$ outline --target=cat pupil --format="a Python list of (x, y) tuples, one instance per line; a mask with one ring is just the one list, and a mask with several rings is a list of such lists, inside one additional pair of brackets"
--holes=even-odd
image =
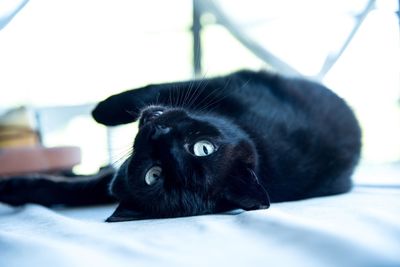
[(210, 154), (208, 152), (208, 150), (207, 148), (204, 144), (203, 146), (203, 150), (206, 155)]

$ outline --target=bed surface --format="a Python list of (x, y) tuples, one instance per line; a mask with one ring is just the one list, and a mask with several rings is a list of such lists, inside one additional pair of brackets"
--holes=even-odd
[(32, 204), (15, 208), (0, 203), (0, 266), (42, 266), (210, 266), (342, 266), (400, 266), (400, 184), (397, 179), (380, 179), (378, 183), (358, 183), (351, 193), (335, 196), (318, 198), (300, 201), (273, 204), (270, 209), (246, 212), (239, 210), (224, 214), (168, 219), (135, 221), (119, 223), (103, 223), (104, 219), (112, 213), (116, 205), (54, 210)]

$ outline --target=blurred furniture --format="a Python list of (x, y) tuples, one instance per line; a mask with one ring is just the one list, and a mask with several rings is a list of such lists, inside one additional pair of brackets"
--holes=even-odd
[(0, 1), (0, 30), (6, 26), (13, 18), (25, 5), (28, 1), (29, 0), (4, 0)]
[[(202, 15), (207, 14), (211, 14), (215, 17), (216, 23), (224, 27), (243, 45), (256, 56), (276, 70), (287, 75), (294, 76), (299, 76), (304, 74), (293, 66), (268, 49), (268, 44), (260, 42), (260, 38), (254, 38), (254, 35), (249, 34), (246, 24), (251, 24), (251, 27), (255, 27), (269, 20), (275, 20), (276, 16), (283, 15), (272, 12), (267, 8), (278, 4), (278, 1), (248, 1), (240, 3), (223, 0), (193, 0), (193, 25), (192, 29), (193, 37), (194, 71), (197, 75), (201, 73), (201, 30), (204, 25), (201, 20)], [(367, 0), (365, 1), (359, 1), (345, 5), (336, 3), (338, 1), (322, 1), (329, 7), (329, 5), (342, 5), (342, 12), (347, 13), (354, 18), (353, 27), (345, 32), (341, 38), (342, 45), (332, 44), (334, 48), (328, 52), (324, 61), (318, 72), (311, 77), (317, 80), (322, 80), (335, 64), (344, 52), (364, 21), (367, 16), (375, 7), (375, 0)], [(321, 10), (313, 5), (318, 3), (315, 1), (312, 0), (308, 1), (302, 1), (301, 4), (307, 6), (316, 13), (329, 12), (332, 10)], [(282, 14), (289, 16), (296, 3), (293, 0), (283, 1), (288, 5), (284, 8), (287, 14)], [(252, 15), (259, 13), (259, 8), (266, 8), (262, 10), (262, 16), (253, 19)], [(290, 28), (295, 29), (300, 26), (293, 24)], [(238, 12), (235, 12), (235, 6), (239, 6)], [(319, 25), (320, 21), (315, 21), (315, 25)], [(240, 5), (245, 5), (241, 10)], [(297, 46), (294, 42), (293, 47)], [(324, 24), (319, 26), (323, 28)]]
[(81, 159), (81, 150), (77, 147), (58, 147), (48, 148), (42, 145), (40, 138), (40, 131), (37, 127), (36, 117), (33, 110), (23, 107), (19, 107), (11, 110), (0, 116), (0, 176), (9, 175), (18, 175), (28, 173), (35, 173), (39, 172), (44, 173), (66, 171), (70, 171), (76, 165), (80, 163)]
[(60, 147), (48, 148), (41, 146), (35, 146), (31, 147), (5, 148), (0, 149), (0, 176), (11, 175), (18, 175), (30, 173), (53, 173), (66, 171), (70, 171), (76, 165), (80, 163), (81, 159), (81, 153), (79, 147)]

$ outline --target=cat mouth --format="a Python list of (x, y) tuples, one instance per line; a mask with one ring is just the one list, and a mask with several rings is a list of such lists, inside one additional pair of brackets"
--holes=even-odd
[(159, 117), (165, 112), (166, 108), (161, 106), (151, 106), (142, 110), (139, 121), (139, 127), (141, 127), (146, 124), (153, 121)]

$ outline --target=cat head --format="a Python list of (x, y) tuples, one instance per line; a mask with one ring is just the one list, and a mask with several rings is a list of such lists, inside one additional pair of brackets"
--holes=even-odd
[(254, 145), (250, 138), (233, 123), (224, 118), (210, 115), (192, 113), (182, 108), (173, 108), (161, 106), (149, 106), (141, 110), (139, 118), (139, 130), (134, 142), (132, 155), (122, 165), (110, 185), (110, 190), (120, 203), (117, 209), (106, 221), (111, 222), (151, 218), (163, 218), (215, 213), (238, 208), (249, 210), (269, 207), (269, 201), (267, 193), (260, 184), (255, 173), (257, 166), (257, 153)]

